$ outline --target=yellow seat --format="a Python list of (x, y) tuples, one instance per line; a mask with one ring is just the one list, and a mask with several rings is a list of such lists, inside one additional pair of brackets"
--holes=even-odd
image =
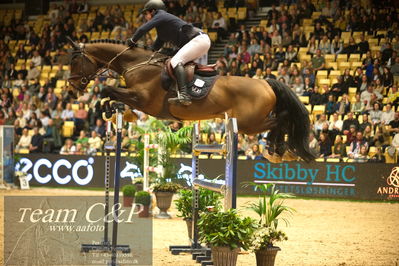
[(318, 84), (319, 86), (326, 85), (330, 86), (331, 82), (330, 83), (330, 79), (320, 79), (319, 81), (318, 79)]
[(326, 63), (327, 61), (334, 62), (335, 60), (335, 55), (333, 54), (328, 54), (324, 55)]
[(309, 96), (299, 96), (300, 101), (304, 104), (309, 104)]
[(338, 64), (336, 62), (332, 62), (326, 61), (326, 68), (331, 68), (335, 70), (338, 70)]
[(341, 75), (341, 71), (337, 70), (332, 70), (329, 75), (329, 78), (336, 78)]
[(351, 62), (355, 62), (360, 61), (360, 54), (352, 54), (349, 56), (349, 60), (347, 61)]
[(318, 115), (323, 114), (325, 111), (325, 105), (315, 105), (313, 108), (312, 114), (315, 116)]
[(338, 54), (336, 60), (338, 62), (345, 62), (349, 59), (347, 59), (347, 55), (345, 54)]
[(57, 80), (56, 84), (56, 88), (61, 88), (66, 86), (66, 80)]
[(351, 63), (352, 62), (338, 62), (338, 68), (340, 71), (344, 71), (346, 69), (350, 69)]

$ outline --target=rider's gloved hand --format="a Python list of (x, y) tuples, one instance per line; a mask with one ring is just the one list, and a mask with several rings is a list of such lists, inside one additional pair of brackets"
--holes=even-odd
[(127, 39), (126, 44), (130, 47), (135, 47), (136, 46), (136, 42), (134, 42), (132, 38), (128, 38), (130, 39)]

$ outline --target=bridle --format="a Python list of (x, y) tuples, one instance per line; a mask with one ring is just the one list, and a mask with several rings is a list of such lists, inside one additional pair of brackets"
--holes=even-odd
[[(107, 63), (102, 65), (96, 72), (92, 74), (86, 75), (83, 70), (84, 66), (83, 65), (85, 58), (89, 60), (93, 65), (97, 65), (97, 62), (94, 57), (84, 51), (84, 44), (80, 44), (80, 48), (72, 52), (72, 60), (78, 56), (81, 56), (81, 61), (79, 74), (70, 75), (68, 81), (72, 86), (74, 88), (81, 91), (84, 89), (80, 89), (84, 86), (85, 89), (89, 82), (97, 77), (114, 78), (118, 78), (108, 73), (108, 75), (102, 75), (107, 71), (111, 69), (110, 67), (113, 62), (122, 54), (131, 48), (129, 46), (116, 55)], [(75, 84), (72, 80), (75, 79), (80, 79), (80, 84)]]
[[(102, 77), (111, 78), (115, 79), (118, 78), (108, 73), (108, 75), (103, 75), (106, 71), (110, 70), (111, 64), (121, 55), (131, 48), (127, 47), (113, 57), (108, 63), (104, 64), (93, 74), (85, 75), (83, 68), (84, 58), (86, 58), (94, 65), (98, 64), (94, 57), (86, 52), (85, 52), (84, 48), (84, 44), (79, 44), (80, 47), (72, 52), (72, 61), (76, 56), (81, 56), (80, 73), (72, 75), (68, 78), (68, 82), (72, 85), (72, 87), (78, 90), (83, 91), (82, 87), (86, 88), (86, 87), (90, 81), (97, 77)], [(135, 64), (123, 71), (122, 76), (129, 72), (139, 68), (143, 66), (150, 65), (154, 65), (161, 66), (159, 63), (164, 61), (166, 57), (161, 57), (153, 60), (158, 51), (156, 51), (151, 55), (149, 59), (137, 64)], [(80, 84), (75, 84), (72, 80), (75, 79), (80, 79)]]

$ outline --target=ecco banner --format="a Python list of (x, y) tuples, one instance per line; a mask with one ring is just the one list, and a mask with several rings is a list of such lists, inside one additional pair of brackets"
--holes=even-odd
[[(258, 193), (251, 188), (242, 186), (245, 182), (265, 183), (275, 183), (280, 191), (294, 194), (298, 196), (370, 200), (399, 200), (399, 167), (395, 164), (363, 163), (314, 163), (294, 162), (274, 164), (265, 161), (247, 160), (239, 160), (237, 172), (237, 195), (254, 195)], [(42, 155), (23, 155), (16, 166), (16, 170), (27, 172), (31, 184), (35, 185), (58, 186), (77, 186), (104, 187), (105, 157)], [(200, 161), (200, 173), (208, 179), (217, 177), (224, 179), (225, 160), (217, 160), (205, 159)], [(128, 157), (122, 157), (121, 164), (121, 185), (130, 183), (132, 179), (141, 175), (139, 168), (129, 161)], [(174, 159), (179, 171), (177, 176), (184, 183), (191, 184), (191, 159)], [(111, 185), (113, 182), (113, 174), (111, 170)], [(113, 169), (114, 161), (112, 157), (111, 169)]]

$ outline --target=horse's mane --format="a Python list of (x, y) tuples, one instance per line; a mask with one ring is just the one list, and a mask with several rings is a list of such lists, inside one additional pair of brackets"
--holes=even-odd
[(95, 43), (104, 43), (115, 44), (126, 45), (126, 43), (125, 42), (121, 40), (111, 39), (98, 39), (94, 40), (90, 40), (89, 42), (90, 44)]
[[(127, 46), (125, 41), (113, 39), (98, 39), (94, 40), (90, 40), (89, 43), (91, 44), (98, 43), (102, 43), (115, 44)], [(150, 48), (149, 46), (141, 45), (137, 44), (136, 47), (142, 48), (146, 50), (150, 50)]]

